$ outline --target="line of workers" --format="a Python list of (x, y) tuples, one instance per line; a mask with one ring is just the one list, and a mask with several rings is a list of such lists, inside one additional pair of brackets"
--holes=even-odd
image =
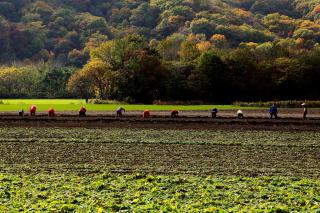
[[(278, 110), (276, 104), (272, 104), (269, 110), (270, 118), (271, 119), (278, 119)], [(116, 111), (116, 115), (117, 117), (121, 117), (124, 115), (125, 111), (126, 110), (122, 107), (118, 107)], [(305, 119), (307, 118), (308, 111), (306, 103), (300, 104), (303, 108), (303, 114), (302, 118)], [(79, 117), (86, 117), (86, 111), (87, 113), (86, 107), (82, 106), (79, 111)], [(35, 116), (37, 108), (35, 105), (32, 105), (29, 110), (30, 116)], [(216, 108), (212, 108), (211, 110), (211, 114), (212, 118), (216, 118), (218, 113), (218, 109)], [(171, 118), (177, 118), (179, 115), (179, 111), (175, 109), (171, 111)], [(51, 117), (55, 117), (56, 115), (55, 111), (53, 108), (49, 108), (48, 112), (48, 116)], [(238, 119), (242, 119), (244, 118), (244, 114), (242, 110), (238, 110), (236, 114), (236, 115)], [(148, 119), (151, 115), (150, 110), (144, 110), (143, 113), (143, 117)], [(19, 112), (19, 116), (24, 116), (24, 110), (20, 110)]]
[[(124, 115), (125, 111), (126, 110), (122, 107), (118, 107), (116, 111), (116, 115), (117, 117), (121, 117)], [(85, 107), (84, 106), (81, 106), (80, 110), (79, 108), (79, 117), (86, 117), (86, 113), (87, 111)], [(32, 105), (29, 110), (29, 115), (31, 116), (35, 116), (36, 114), (37, 107), (34, 105)], [(55, 111), (53, 108), (49, 108), (48, 112), (48, 116), (51, 117), (55, 117), (56, 115)], [(143, 113), (143, 117), (148, 118), (152, 115), (151, 114), (150, 110), (144, 110)], [(179, 113), (179, 111), (177, 110), (172, 110), (171, 113), (171, 117), (173, 118), (177, 118)], [(24, 110), (20, 110), (19, 112), (19, 116), (24, 116), (25, 114)]]

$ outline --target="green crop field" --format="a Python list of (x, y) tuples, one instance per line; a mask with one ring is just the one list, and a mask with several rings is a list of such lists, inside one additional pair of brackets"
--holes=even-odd
[(135, 129), (125, 128), (100, 129), (90, 128), (43, 128), (1, 127), (0, 136), (0, 212), (15, 212), (19, 211), (32, 212), (320, 212), (320, 163), (319, 159), (320, 147), (320, 133), (315, 131), (297, 132), (266, 131), (194, 130)]
[[(152, 110), (170, 110), (174, 109), (181, 110), (209, 110), (214, 106), (212, 105), (153, 105), (131, 104), (86, 104), (85, 100), (67, 99), (9, 99), (0, 100), (0, 111), (17, 111), (22, 109), (27, 110), (29, 109), (31, 105), (36, 105), (38, 111), (45, 111), (52, 107), (58, 111), (77, 111), (81, 106), (85, 106), (90, 111), (112, 111), (116, 109), (120, 106), (124, 107), (127, 110), (143, 110), (147, 109)], [(235, 105), (213, 105), (219, 109), (256, 109), (256, 107), (240, 107)]]
[(316, 179), (267, 177), (250, 178), (246, 177), (209, 177), (178, 175), (153, 175), (131, 174), (100, 174), (80, 175), (71, 173), (63, 175), (41, 173), (36, 175), (24, 174), (20, 175), (14, 174), (0, 175), (0, 212), (17, 212), (21, 211), (30, 212), (131, 212), (318, 212), (320, 208), (320, 181)]

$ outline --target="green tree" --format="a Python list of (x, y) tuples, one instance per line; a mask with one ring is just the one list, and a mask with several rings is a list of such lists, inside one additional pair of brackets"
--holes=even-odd
[(187, 40), (187, 41), (182, 42), (181, 45), (179, 54), (182, 60), (186, 62), (191, 62), (196, 59), (199, 55), (200, 54), (198, 49), (197, 46), (196, 42)]
[(155, 100), (160, 100), (165, 98), (166, 92), (166, 82), (168, 79), (168, 73), (166, 69), (162, 66), (161, 62), (157, 57), (148, 55), (138, 55), (137, 60), (126, 73), (122, 77), (120, 81), (119, 88), (119, 97), (122, 99), (130, 99), (138, 103), (151, 103)]
[(204, 52), (199, 58), (198, 62), (197, 69), (202, 78), (201, 77), (202, 82), (202, 86), (204, 94), (203, 94), (208, 100), (225, 101), (227, 100), (226, 94), (228, 93), (228, 86), (229, 82), (226, 64), (222, 61), (220, 57), (216, 56), (213, 52)]
[(90, 83), (90, 85), (93, 90), (98, 98), (103, 99), (108, 99), (112, 94), (116, 85), (117, 77), (118, 73), (116, 71), (112, 71), (111, 67), (106, 63), (100, 60), (96, 59), (94, 59), (89, 62), (89, 63), (85, 65), (81, 72), (83, 72), (85, 76), (86, 76)]
[(190, 29), (193, 34), (204, 34), (209, 38), (213, 35), (214, 31), (214, 30), (216, 26), (208, 20), (204, 18), (200, 18), (202, 19), (194, 20), (192, 21), (190, 25)]
[(62, 98), (67, 97), (67, 91), (66, 87), (68, 80), (75, 70), (74, 68), (68, 67), (61, 67), (63, 68), (57, 67), (50, 68), (52, 67), (50, 67), (48, 71), (45, 75), (42, 81), (42, 90), (41, 90), (44, 97), (49, 98)]
[(88, 77), (82, 71), (78, 71), (73, 74), (72, 74), (67, 83), (67, 91), (70, 95), (70, 96), (79, 98), (88, 99), (95, 96), (93, 95), (95, 95), (90, 81)]

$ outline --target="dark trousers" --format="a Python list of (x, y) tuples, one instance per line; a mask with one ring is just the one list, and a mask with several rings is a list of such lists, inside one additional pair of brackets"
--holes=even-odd
[(81, 112), (80, 110), (79, 115), (79, 117), (86, 117), (86, 112)]
[(303, 115), (303, 119), (306, 119), (307, 117), (307, 112), (304, 112)]
[(171, 113), (171, 118), (177, 118), (178, 116), (178, 114), (176, 113)]
[(238, 115), (238, 119), (243, 119), (244, 118), (243, 114), (239, 113)]
[(272, 119), (274, 117), (276, 120), (278, 118), (277, 113), (270, 113), (270, 119)]

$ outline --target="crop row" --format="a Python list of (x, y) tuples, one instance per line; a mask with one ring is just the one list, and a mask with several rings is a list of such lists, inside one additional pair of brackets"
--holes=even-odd
[[(318, 132), (301, 132), (292, 134), (281, 132), (241, 132), (223, 131), (219, 132), (201, 131), (190, 132), (183, 130), (165, 131), (161, 130), (99, 129), (83, 129), (76, 129), (29, 129), (6, 129), (2, 129), (9, 138), (2, 138), (0, 145), (0, 171), (14, 173), (18, 172), (51, 171), (90, 173), (97, 171), (122, 172), (138, 172), (164, 174), (191, 174), (216, 175), (220, 174), (227, 175), (245, 175), (254, 176), (271, 175), (314, 177), (320, 177), (320, 165), (319, 156), (320, 150)], [(16, 133), (10, 136), (9, 132)], [(33, 137), (29, 137), (31, 133)]]
[(316, 147), (320, 146), (320, 132), (314, 131), (308, 131), (304, 132), (298, 131), (285, 132), (277, 131), (243, 131), (239, 130), (235, 131), (215, 130), (186, 130), (146, 129), (114, 128), (109, 129), (107, 128), (100, 129), (96, 128), (45, 128), (20, 128), (0, 128), (0, 143), (13, 142), (22, 142), (73, 143), (119, 143), (126, 144), (131, 143), (135, 144), (139, 143), (152, 144), (202, 144), (215, 145), (213, 144), (260, 146), (301, 146)]
[(316, 212), (320, 210), (320, 181), (315, 179), (267, 177), (252, 178), (244, 177), (203, 177), (187, 175), (151, 175), (133, 174), (129, 175), (95, 174), (88, 175), (64, 174), (66, 175), (40, 173), (35, 175), (0, 174), (0, 212), (34, 211), (47, 212), (116, 212), (120, 211), (139, 212), (262, 212)]

